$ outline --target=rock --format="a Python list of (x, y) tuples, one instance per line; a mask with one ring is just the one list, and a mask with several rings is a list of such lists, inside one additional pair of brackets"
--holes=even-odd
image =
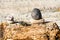
[(54, 22), (49, 22), (45, 23), (42, 23), (38, 24), (40, 23), (32, 24), (29, 26), (18, 25), (14, 24), (15, 25), (11, 24), (10, 23), (11, 27), (9, 29), (8, 27), (9, 25), (5, 27), (5, 30), (4, 35), (5, 33), (4, 38), (6, 39), (10, 38), (11, 39), (18, 40), (16, 39), (21, 40), (29, 40), (27, 39), (32, 40), (56, 40), (56, 37), (59, 31), (58, 25)]
[(46, 24), (46, 27), (48, 31), (47, 32), (49, 36), (49, 40), (56, 40), (57, 33), (59, 32), (59, 28), (57, 24), (54, 22), (50, 22)]
[(39, 19), (41, 20), (32, 20), (34, 21), (30, 23), (34, 24), (38, 24), (43, 23), (46, 21), (43, 19)]
[(34, 8), (31, 14), (32, 18), (36, 20), (42, 19), (42, 16), (40, 10), (38, 8)]

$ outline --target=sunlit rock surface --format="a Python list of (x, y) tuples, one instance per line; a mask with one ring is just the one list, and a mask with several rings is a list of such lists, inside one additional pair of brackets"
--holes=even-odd
[(0, 31), (1, 29), (0, 33), (1, 37), (0, 35), (1, 40), (58, 40), (56, 39), (60, 40), (60, 35), (59, 37), (60, 33), (59, 30), (60, 32), (58, 25), (54, 22), (48, 22), (42, 21), (44, 22), (38, 23), (41, 21), (38, 22), (36, 21), (31, 24), (29, 26), (28, 22), (27, 25), (24, 26), (24, 23), (22, 26), (20, 23), (16, 24), (18, 23), (12, 24), (8, 24), (7, 22), (3, 23), (0, 24)]

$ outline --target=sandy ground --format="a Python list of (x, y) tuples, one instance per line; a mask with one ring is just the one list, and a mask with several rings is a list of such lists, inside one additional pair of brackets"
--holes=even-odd
[(37, 0), (39, 1), (35, 0), (0, 0), (0, 22), (7, 20), (9, 17), (10, 16), (14, 16), (15, 20), (20, 21), (21, 20), (26, 21), (30, 22), (28, 21), (33, 21), (30, 14), (31, 14), (32, 9), (34, 8), (38, 8), (42, 11), (41, 12), (44, 20), (45, 18), (45, 21), (52, 21), (56, 22), (60, 27), (60, 12), (56, 10), (56, 9), (60, 8), (60, 0)]

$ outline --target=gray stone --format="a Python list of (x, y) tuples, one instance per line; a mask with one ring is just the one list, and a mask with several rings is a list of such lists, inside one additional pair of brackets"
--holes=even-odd
[(38, 8), (34, 8), (31, 15), (33, 19), (37, 20), (42, 19), (42, 16), (40, 10)]

